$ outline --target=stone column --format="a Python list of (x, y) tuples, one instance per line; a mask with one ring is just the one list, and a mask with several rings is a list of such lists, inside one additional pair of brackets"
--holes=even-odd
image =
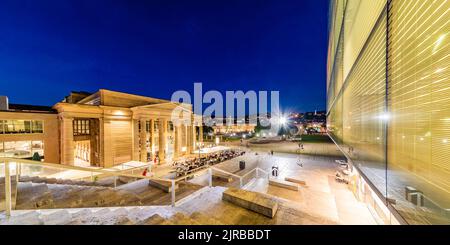
[(140, 139), (139, 131), (139, 127), (140, 121), (138, 120), (133, 120), (133, 158), (134, 161), (139, 161), (140, 159), (140, 154), (139, 137)]
[(182, 146), (181, 144), (182, 149), (186, 149), (186, 151), (182, 151), (182, 153), (183, 155), (187, 153), (187, 126), (184, 124), (182, 124), (181, 127), (181, 138)]
[(67, 118), (63, 117), (60, 119), (61, 125), (60, 124), (61, 130), (61, 163), (65, 165), (74, 165), (74, 157), (75, 157), (74, 153), (75, 147), (74, 149), (73, 130), (73, 118)]
[(198, 140), (201, 144), (203, 141), (203, 128), (201, 124), (199, 127), (199, 140)]
[(103, 143), (102, 148), (103, 149), (102, 156), (103, 160), (102, 165), (102, 167), (110, 167), (114, 166), (114, 158), (115, 154), (112, 139), (112, 135), (113, 133), (111, 127), (111, 120), (109, 119), (101, 119), (100, 123), (101, 123), (103, 139), (102, 142)]
[(99, 120), (97, 119), (90, 119), (90, 164), (95, 166), (99, 166), (99, 138)]
[(180, 134), (181, 136), (180, 132), (180, 128), (181, 130), (180, 126), (176, 125), (178, 126), (175, 126), (175, 144), (174, 148), (175, 156), (178, 157), (181, 155), (181, 147)]
[(193, 137), (192, 130), (192, 126), (190, 125), (185, 127), (187, 128), (187, 131), (186, 137), (187, 147), (187, 152), (185, 153), (189, 154), (192, 153), (193, 147), (192, 142), (193, 144), (192, 137)]
[(165, 159), (166, 144), (167, 128), (167, 120), (165, 119), (159, 119), (159, 158), (160, 162), (163, 162)]
[(140, 131), (139, 135), (140, 145), (140, 161), (143, 162), (147, 162), (147, 154), (146, 141), (147, 137), (146, 130), (146, 120), (142, 119), (140, 121)]
[(193, 150), (196, 150), (197, 148), (197, 143), (196, 134), (197, 136), (196, 132), (197, 132), (195, 124), (192, 127), (192, 140)]
[(154, 146), (155, 146), (155, 138), (154, 125), (155, 121), (156, 120), (152, 119), (150, 121), (150, 146), (152, 158), (151, 160), (153, 160), (155, 156), (155, 150), (156, 150)]

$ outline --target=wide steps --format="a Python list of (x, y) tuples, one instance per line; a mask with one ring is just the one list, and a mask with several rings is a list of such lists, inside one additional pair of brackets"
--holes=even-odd
[(292, 177), (285, 177), (285, 181), (286, 181), (299, 184), (299, 185), (306, 186), (306, 181), (302, 180)]
[[(149, 180), (149, 185), (153, 187), (157, 188), (167, 193), (171, 192), (172, 190), (172, 184), (170, 182), (154, 180)], [(179, 184), (175, 184), (175, 190), (177, 190), (179, 186), (177, 185)]]
[(224, 173), (213, 172), (215, 173), (212, 173), (212, 177), (215, 179), (220, 180), (225, 182), (229, 182), (228, 183), (233, 181), (233, 180), (232, 176)]
[(20, 176), (19, 182), (24, 182), (40, 183), (53, 184), (67, 185), (88, 186), (111, 186), (111, 184), (104, 182), (106, 183), (93, 182), (80, 180), (60, 179), (54, 178), (50, 178), (35, 176)]
[(19, 183), (16, 208), (19, 209), (36, 209), (59, 208), (72, 208), (95, 207), (135, 206), (142, 205), (141, 199), (136, 195), (127, 191), (115, 189), (107, 187), (76, 186), (53, 184), (38, 184), (27, 182), (29, 183)]
[(269, 181), (269, 185), (275, 186), (291, 190), (298, 191), (299, 189), (299, 185), (296, 183), (294, 183), (286, 181), (273, 178), (270, 178)]
[(202, 224), (193, 219), (189, 217), (182, 213), (175, 213), (168, 221), (174, 225), (200, 225)]
[(193, 212), (190, 216), (190, 218), (203, 225), (224, 225), (223, 223), (218, 220), (215, 219), (205, 215), (199, 212)]
[(222, 200), (227, 201), (231, 203), (241, 207), (263, 215), (270, 218), (274, 217), (278, 209), (278, 202), (274, 198), (255, 192), (240, 189), (230, 188), (223, 192), (222, 196)]
[(171, 223), (159, 215), (158, 214), (154, 214), (148, 218), (138, 223), (138, 225), (163, 225)]

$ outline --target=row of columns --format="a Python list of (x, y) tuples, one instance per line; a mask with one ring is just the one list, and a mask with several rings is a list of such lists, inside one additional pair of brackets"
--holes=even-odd
[[(169, 135), (168, 128), (168, 120), (161, 118), (159, 119), (144, 119), (136, 120), (134, 133), (139, 136), (135, 138), (135, 144), (134, 160), (146, 162), (147, 160), (147, 140), (150, 140), (150, 151), (152, 151), (155, 144), (155, 137), (154, 124), (157, 120), (159, 129), (158, 136), (158, 143), (159, 147), (158, 152), (159, 161), (164, 161), (167, 156), (167, 140)], [(174, 157), (178, 157), (191, 152), (195, 149), (195, 145), (197, 141), (195, 138), (196, 134), (196, 127), (192, 126), (187, 126), (183, 124), (174, 126)], [(147, 132), (147, 121), (150, 121), (150, 132)], [(136, 129), (139, 127), (141, 128), (140, 132)], [(200, 128), (200, 132), (202, 132), (201, 127)]]
[[(155, 118), (150, 120), (150, 132), (147, 132), (147, 119), (133, 120), (133, 131), (134, 139), (132, 156), (133, 160), (147, 162), (147, 138), (150, 142), (150, 151), (152, 151), (156, 139), (154, 129)], [(194, 126), (181, 124), (174, 127), (174, 157), (178, 157), (191, 152), (196, 148), (197, 141), (196, 136), (196, 127)], [(61, 138), (60, 144), (61, 160), (62, 164), (70, 165), (74, 165), (74, 147), (73, 124), (73, 118), (68, 118), (62, 117), (60, 126)], [(157, 120), (159, 130), (158, 134), (159, 142), (158, 156), (161, 162), (166, 159), (166, 147), (168, 132), (168, 120), (161, 118)], [(98, 136), (104, 148), (106, 143), (110, 144), (108, 135), (114, 132), (109, 132), (107, 127), (102, 127), (103, 131)], [(103, 163), (108, 161), (110, 156), (100, 149), (98, 153), (104, 156), (99, 160)], [(203, 136), (203, 129), (200, 125), (199, 130), (199, 141), (202, 142)], [(99, 124), (105, 123), (101, 118)], [(140, 132), (138, 129), (140, 123)], [(186, 147), (184, 151), (182, 147)]]

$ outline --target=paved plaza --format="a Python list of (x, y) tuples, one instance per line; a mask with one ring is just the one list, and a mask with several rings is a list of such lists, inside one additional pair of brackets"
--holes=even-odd
[[(274, 153), (274, 155), (270, 155), (266, 152), (254, 151), (248, 149), (247, 155), (214, 165), (216, 167), (235, 174), (241, 176), (257, 167), (269, 172), (272, 166), (277, 165), (279, 168), (279, 174), (278, 179), (282, 180), (288, 176), (300, 179), (306, 182), (306, 186), (301, 186), (299, 191), (295, 191), (270, 185), (262, 178), (244, 183), (247, 190), (255, 191), (268, 194), (273, 195), (283, 200), (287, 200), (289, 204), (296, 209), (313, 217), (321, 218), (327, 221), (324, 223), (334, 222), (340, 224), (377, 224), (366, 205), (358, 201), (346, 184), (336, 182), (334, 177), (337, 167), (335, 160), (340, 158), (324, 156), (310, 155), (303, 155), (284, 153)], [(214, 181), (214, 185), (234, 186), (238, 185), (237, 181), (226, 183)], [(193, 181), (205, 185), (207, 181), (206, 174)], [(246, 169), (239, 171), (239, 161), (246, 160)], [(221, 204), (217, 200), (217, 208), (212, 204), (207, 204), (213, 209), (218, 209)], [(212, 196), (210, 202), (214, 202)], [(298, 164), (300, 162), (302, 166)]]

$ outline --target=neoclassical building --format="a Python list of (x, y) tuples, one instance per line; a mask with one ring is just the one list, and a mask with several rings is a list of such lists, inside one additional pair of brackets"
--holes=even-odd
[[(202, 134), (201, 117), (195, 117), (192, 111), (192, 105), (176, 103), (170, 101), (101, 89), (95, 93), (73, 92), (62, 101), (54, 105), (51, 110), (27, 112), (26, 110), (12, 110), (8, 108), (0, 110), (0, 121), (6, 122), (0, 126), (15, 130), (12, 134), (8, 130), (0, 132), (0, 143), (6, 144), (2, 138), (12, 142), (21, 142), (27, 127), (23, 121), (27, 118), (42, 118), (41, 122), (43, 130), (36, 133), (31, 132), (25, 136), (31, 141), (35, 138), (40, 139), (43, 146), (41, 153), (46, 161), (57, 162), (67, 165), (74, 165), (108, 167), (132, 161), (148, 162), (158, 158), (161, 162), (186, 155), (195, 150), (198, 140), (203, 138)], [(18, 150), (2, 147), (0, 151), (0, 155), (9, 156), (8, 152), (14, 152)], [(11, 127), (9, 122), (18, 122), (24, 130), (16, 130), (14, 123)], [(178, 117), (173, 117), (174, 111)]]

